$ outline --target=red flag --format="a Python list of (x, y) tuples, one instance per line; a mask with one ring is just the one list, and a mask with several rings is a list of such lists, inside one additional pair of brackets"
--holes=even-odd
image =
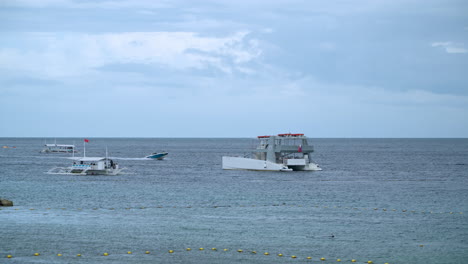
[(298, 152), (302, 152), (302, 145), (299, 145), (298, 150)]
[(88, 143), (90, 141), (88, 139), (84, 139), (84, 142)]

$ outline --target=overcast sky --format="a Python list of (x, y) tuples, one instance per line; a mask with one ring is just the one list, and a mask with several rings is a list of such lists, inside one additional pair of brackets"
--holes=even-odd
[(258, 135), (282, 133), (303, 133), (312, 138), (343, 137), (468, 137), (468, 1), (438, 0), (409, 0), (297, 1), (293, 0), (199, 1), (110, 0), (104, 1), (41, 0), (0, 0), (0, 136), (30, 137), (254, 137)]

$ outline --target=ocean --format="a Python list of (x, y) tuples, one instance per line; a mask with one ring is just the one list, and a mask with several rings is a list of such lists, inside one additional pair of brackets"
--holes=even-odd
[[(468, 263), (468, 139), (311, 139), (315, 149), (312, 159), (322, 167), (324, 171), (308, 172), (266, 172), (221, 170), (222, 155), (243, 155), (255, 146), (255, 139), (233, 138), (194, 139), (188, 138), (89, 138), (86, 148), (86, 156), (104, 156), (107, 146), (109, 153), (125, 169), (125, 174), (116, 176), (92, 176), (52, 175), (45, 173), (55, 166), (70, 166), (69, 154), (39, 154), (44, 142), (43, 138), (0, 138), (0, 169), (0, 197), (14, 201), (14, 207), (0, 207), (0, 263), (289, 263), (363, 263), (464, 263)], [(161, 149), (170, 153), (165, 160), (150, 160), (142, 158)], [(75, 144), (82, 151), (83, 138), (57, 138), (59, 144)]]

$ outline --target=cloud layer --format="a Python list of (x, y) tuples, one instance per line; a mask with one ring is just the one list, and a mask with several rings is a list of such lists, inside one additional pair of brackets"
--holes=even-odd
[(19, 49), (12, 47), (0, 49), (1, 68), (25, 71), (39, 75), (53, 77), (83, 74), (97, 68), (111, 64), (152, 64), (177, 70), (214, 68), (227, 73), (238, 71), (255, 71), (248, 68), (248, 64), (261, 55), (261, 51), (258, 46), (256, 40), (247, 38), (249, 32), (238, 32), (225, 37), (206, 37), (200, 36), (193, 32), (130, 32), (127, 33), (85, 34), (77, 33), (30, 33), (23, 36), (24, 41), (30, 44), (26, 47)]

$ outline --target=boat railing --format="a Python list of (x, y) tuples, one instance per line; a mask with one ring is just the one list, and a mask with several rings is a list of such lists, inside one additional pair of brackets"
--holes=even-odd
[(89, 164), (73, 164), (72, 167), (77, 168), (78, 168), (82, 169), (91, 167), (91, 165)]

